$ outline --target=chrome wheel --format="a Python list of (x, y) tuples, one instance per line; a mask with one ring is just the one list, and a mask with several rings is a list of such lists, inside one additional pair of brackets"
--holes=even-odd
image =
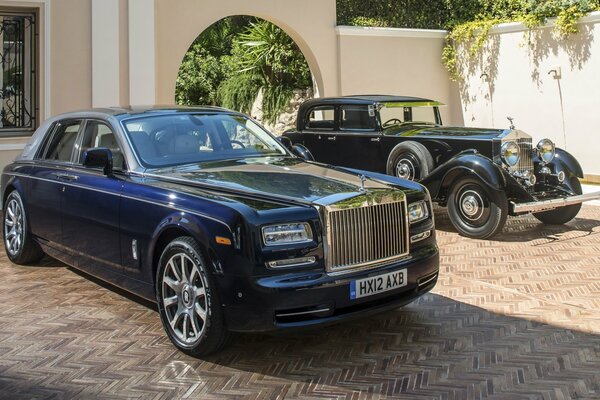
[(21, 251), (24, 240), (24, 233), (25, 229), (24, 214), (22, 206), (16, 197), (11, 197), (6, 207), (4, 223), (4, 234), (6, 250), (10, 255), (15, 256)]
[(162, 302), (164, 306), (165, 315), (172, 332), (181, 344), (185, 346), (193, 345), (201, 340), (206, 329), (208, 304), (206, 293), (206, 281), (194, 260), (185, 253), (181, 252), (173, 255), (168, 261), (164, 269), (162, 283)]
[(412, 157), (409, 154), (407, 157), (403, 157), (397, 161), (396, 166), (396, 176), (403, 179), (411, 180), (420, 179), (419, 173), (418, 162)]

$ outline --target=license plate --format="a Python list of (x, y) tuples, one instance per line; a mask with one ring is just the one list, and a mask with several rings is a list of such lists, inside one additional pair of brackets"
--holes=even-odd
[(407, 283), (407, 272), (406, 268), (401, 270), (395, 271), (388, 273), (367, 278), (351, 281), (350, 286), (350, 298), (355, 299), (369, 296), (381, 293), (405, 286)]

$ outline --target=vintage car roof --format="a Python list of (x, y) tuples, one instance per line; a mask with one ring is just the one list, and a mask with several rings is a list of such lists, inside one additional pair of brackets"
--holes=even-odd
[(362, 104), (385, 103), (431, 103), (431, 105), (441, 105), (443, 104), (429, 99), (416, 97), (406, 96), (380, 95), (352, 95), (348, 96), (332, 97), (317, 98), (309, 100), (302, 104), (302, 109), (317, 104), (335, 104), (339, 103)]

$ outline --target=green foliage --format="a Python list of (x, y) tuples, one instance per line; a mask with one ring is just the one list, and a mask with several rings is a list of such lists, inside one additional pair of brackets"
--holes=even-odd
[(176, 101), (181, 104), (217, 104), (243, 112), (249, 113), (259, 91), (263, 89), (263, 111), (266, 122), (274, 122), (287, 106), (295, 89), (306, 89), (312, 86), (310, 69), (300, 50), (291, 38), (281, 29), (269, 22), (251, 17), (229, 17), (218, 22), (201, 34), (190, 48), (181, 65), (176, 86)]
[(224, 74), (218, 58), (212, 55), (205, 49), (196, 43), (188, 51), (185, 56), (180, 68), (176, 83), (176, 102), (183, 105), (204, 104), (215, 104), (217, 92), (218, 83), (224, 78)]
[(453, 79), (458, 79), (460, 74), (457, 56), (464, 53), (470, 60), (480, 53), (488, 38), (489, 31), (493, 26), (503, 22), (519, 21), (531, 30), (542, 25), (550, 18), (557, 17), (554, 30), (563, 38), (579, 32), (577, 23), (579, 19), (591, 11), (600, 10), (600, 0), (482, 0), (483, 11), (478, 20), (466, 22), (456, 25), (449, 33), (443, 53), (442, 58)]

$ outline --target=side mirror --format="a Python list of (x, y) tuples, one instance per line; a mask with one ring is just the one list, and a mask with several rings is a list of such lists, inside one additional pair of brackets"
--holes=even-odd
[(297, 144), (292, 146), (291, 151), (294, 155), (303, 159), (306, 161), (314, 161), (314, 158), (310, 151), (304, 146), (299, 144)]
[(113, 172), (113, 161), (112, 152), (107, 148), (100, 147), (96, 148), (91, 148), (85, 151), (82, 156), (82, 162), (83, 166), (90, 168), (102, 168), (105, 175), (110, 176)]
[(293, 143), (288, 137), (284, 136), (281, 136), (277, 138), (280, 143), (287, 149), (291, 151), (292, 151)]

